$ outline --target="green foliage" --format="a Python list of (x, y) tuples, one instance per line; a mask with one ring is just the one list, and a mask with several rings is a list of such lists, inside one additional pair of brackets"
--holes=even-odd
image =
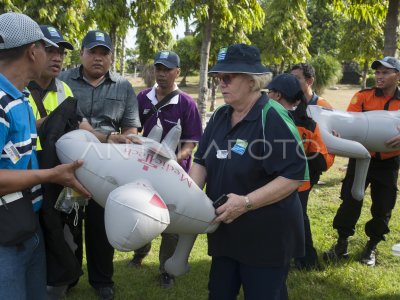
[(63, 34), (65, 39), (69, 41), (76, 47), (92, 24), (93, 22), (89, 15), (88, 2), (79, 0), (32, 0), (28, 1), (22, 0), (14, 0), (13, 3), (21, 12), (28, 15), (40, 24), (52, 25), (60, 29)]
[(354, 18), (358, 21), (362, 20), (368, 23), (381, 22), (384, 20), (387, 13), (388, 0), (333, 0), (334, 8), (347, 16)]
[(310, 42), (309, 49), (310, 55), (313, 56), (324, 53), (336, 56), (338, 53), (338, 48), (342, 42), (339, 37), (339, 33), (344, 19), (343, 14), (339, 13), (334, 9), (332, 4), (326, 1), (315, 1), (308, 1), (307, 12), (307, 16), (310, 23), (309, 30), (312, 37)]
[(187, 36), (178, 40), (173, 49), (179, 56), (181, 61), (181, 76), (185, 77), (194, 73), (192, 72), (199, 69), (200, 53), (192, 50), (198, 49), (200, 45), (196, 39), (192, 36)]
[(313, 87), (318, 94), (322, 94), (323, 90), (330, 85), (336, 84), (340, 80), (342, 76), (342, 71), (341, 64), (333, 57), (327, 54), (323, 54), (312, 58), (309, 63), (315, 68), (316, 77), (314, 82)]
[(343, 29), (339, 37), (341, 41), (339, 48), (339, 57), (344, 60), (352, 60), (362, 64), (366, 61), (370, 61), (382, 55), (384, 34), (383, 36), (383, 20), (370, 23), (363, 20), (358, 20), (354, 18), (347, 18), (343, 24)]
[(374, 87), (375, 85), (375, 76), (373, 75), (368, 75), (367, 79), (366, 80), (366, 87)]
[(132, 3), (132, 14), (135, 21), (135, 25), (137, 26), (136, 41), (139, 51), (139, 59), (144, 63), (150, 63), (154, 58), (155, 53), (164, 49), (171, 49), (173, 45), (173, 38), (171, 33), (172, 21), (169, 10), (170, 4), (170, 0), (159, 0), (155, 1), (139, 0)]
[(307, 28), (309, 23), (306, 16), (307, 0), (289, 0), (285, 1), (277, 0), (262, 0), (267, 22), (261, 32), (252, 38), (252, 42), (259, 47), (262, 52), (263, 59), (267, 64), (274, 65), (278, 65), (278, 72), (283, 72), (286, 66), (295, 61), (305, 61), (309, 56), (308, 47), (311, 37), (310, 33)]

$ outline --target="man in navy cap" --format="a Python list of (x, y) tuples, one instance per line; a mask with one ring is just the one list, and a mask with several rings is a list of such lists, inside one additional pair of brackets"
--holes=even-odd
[[(153, 127), (157, 124), (157, 120), (160, 120), (163, 130), (162, 138), (180, 121), (182, 129), (181, 142), (176, 150), (178, 162), (187, 173), (190, 169), (192, 158), (191, 154), (196, 144), (200, 139), (202, 134), (202, 128), (201, 119), (195, 101), (187, 94), (179, 90), (175, 81), (180, 74), (180, 57), (173, 51), (164, 50), (157, 53), (154, 60), (156, 83), (152, 88), (145, 89), (138, 94), (139, 112), (141, 122), (143, 130), (143, 136), (148, 136)], [(159, 255), (160, 265), (159, 269), (160, 271), (159, 283), (162, 288), (170, 288), (174, 285), (174, 280), (173, 276), (167, 273), (164, 267), (165, 261), (173, 255), (178, 241), (178, 235), (174, 234), (163, 233), (162, 238)], [(151, 243), (135, 251), (134, 259), (128, 264), (135, 267), (140, 267), (143, 259), (149, 252)]]
[[(98, 137), (102, 142), (126, 143), (130, 141), (127, 134), (136, 134), (140, 125), (136, 95), (130, 83), (124, 78), (109, 70), (113, 61), (112, 42), (108, 34), (99, 30), (91, 30), (84, 37), (80, 54), (81, 66), (64, 72), (60, 75), (60, 79), (66, 82), (71, 88), (78, 101), (78, 106), (84, 117), (97, 132), (103, 134), (104, 138)], [(112, 276), (113, 276), (113, 261), (114, 249), (109, 243), (106, 235), (104, 221), (104, 209), (94, 201), (90, 201), (86, 208), (85, 235), (86, 254), (89, 282), (95, 289), (100, 299), (113, 299), (114, 295)], [(79, 244), (80, 250), (78, 259), (82, 260), (82, 241)]]
[[(365, 225), (365, 232), (369, 239), (363, 251), (360, 262), (371, 267), (375, 266), (376, 260), (376, 247), (379, 242), (385, 239), (385, 234), (389, 233), (389, 222), (397, 197), (397, 183), (399, 167), (400, 143), (400, 134), (385, 142), (387, 146), (392, 147), (394, 151), (383, 153), (370, 151), (371, 159), (366, 180), (366, 186), (371, 185), (371, 197), (372, 203), (371, 210), (372, 218)], [(398, 85), (400, 78), (400, 62), (396, 58), (387, 56), (380, 60), (375, 60), (370, 67), (375, 70), (375, 87), (357, 92), (352, 98), (347, 110), (353, 112), (360, 112), (376, 110), (383, 110), (396, 111), (400, 109), (400, 92)], [(345, 259), (349, 257), (348, 250), (348, 237), (355, 234), (355, 227), (361, 212), (363, 201), (358, 201), (351, 196), (351, 189), (355, 174), (355, 159), (350, 159), (346, 174), (342, 184), (341, 195), (342, 202), (333, 221), (333, 228), (338, 231), (338, 239), (336, 244), (329, 250), (323, 253), (324, 260)]]

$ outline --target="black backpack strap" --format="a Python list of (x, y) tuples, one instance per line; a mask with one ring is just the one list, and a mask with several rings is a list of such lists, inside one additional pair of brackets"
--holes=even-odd
[(155, 113), (163, 106), (169, 103), (171, 99), (177, 95), (179, 95), (181, 91), (178, 89), (176, 89), (164, 97), (162, 100), (158, 102), (155, 106), (153, 105), (151, 110), (145, 115), (144, 116), (142, 122), (142, 127), (143, 129), (144, 125), (149, 118)]

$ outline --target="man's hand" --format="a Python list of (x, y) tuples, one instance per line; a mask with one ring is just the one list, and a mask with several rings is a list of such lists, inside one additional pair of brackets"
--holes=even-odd
[[(396, 136), (392, 138), (385, 142), (385, 145), (391, 148), (399, 148), (400, 146), (400, 134)], [(398, 125), (397, 129), (399, 132), (400, 133), (400, 128)]]
[(107, 141), (109, 143), (128, 144), (133, 143), (138, 144), (142, 144), (142, 142), (138, 136), (137, 135), (127, 134), (129, 135), (121, 134), (117, 134), (113, 135), (110, 135)]
[(51, 182), (59, 184), (65, 186), (73, 188), (77, 192), (87, 197), (91, 197), (91, 194), (83, 186), (77, 179), (75, 176), (75, 170), (82, 166), (84, 161), (79, 160), (68, 164), (62, 164), (57, 166), (52, 169), (53, 173), (51, 178)]

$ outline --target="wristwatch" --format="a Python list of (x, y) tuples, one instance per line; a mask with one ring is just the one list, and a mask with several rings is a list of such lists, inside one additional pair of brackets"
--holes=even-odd
[(246, 194), (246, 196), (244, 196), (245, 204), (245, 206), (244, 204), (246, 210), (248, 211), (252, 209), (253, 207), (252, 203), (251, 203), (249, 198)]

